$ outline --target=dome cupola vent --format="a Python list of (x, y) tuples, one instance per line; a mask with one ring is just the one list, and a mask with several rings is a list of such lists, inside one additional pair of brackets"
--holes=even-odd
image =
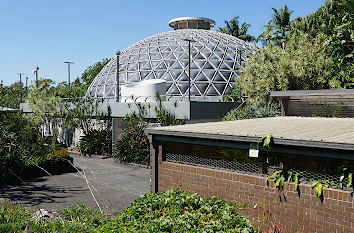
[(178, 17), (180, 18), (176, 18), (169, 21), (169, 26), (173, 28), (175, 29), (173, 30), (184, 29), (200, 29), (211, 30), (209, 29), (215, 26), (215, 21), (207, 18), (199, 17)]

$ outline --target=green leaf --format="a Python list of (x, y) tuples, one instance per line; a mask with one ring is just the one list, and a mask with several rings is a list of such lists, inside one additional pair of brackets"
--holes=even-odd
[(348, 180), (347, 185), (348, 189), (351, 185), (352, 187), (352, 177), (353, 173), (349, 173), (348, 176)]
[(319, 183), (322, 183), (319, 181), (313, 181), (312, 186), (312, 188), (316, 187)]
[(293, 172), (292, 171), (288, 171), (288, 177), (287, 182), (290, 182), (292, 178)]
[(263, 141), (263, 147), (266, 147), (270, 149), (271, 138), (272, 140), (273, 136), (271, 135), (266, 136), (262, 137), (261, 141)]
[(294, 190), (298, 190), (299, 180), (299, 173), (296, 173), (294, 177)]
[(319, 182), (316, 186), (315, 191), (316, 195), (318, 198), (322, 195), (323, 189), (322, 183)]

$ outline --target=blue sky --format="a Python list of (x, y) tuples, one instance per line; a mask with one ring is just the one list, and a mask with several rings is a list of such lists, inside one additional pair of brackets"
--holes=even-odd
[(321, 0), (234, 0), (210, 1), (192, 0), (164, 1), (144, 0), (119, 1), (63, 0), (59, 1), (49, 0), (19, 0), (15, 1), (7, 0), (0, 0), (0, 79), (7, 85), (16, 82), (18, 78), (17, 72), (24, 73), (33, 81), (32, 71), (37, 64), (40, 68), (38, 76), (52, 79), (57, 82), (67, 81), (67, 66), (62, 62), (67, 61), (76, 62), (71, 68), (72, 79), (79, 77), (86, 67), (100, 60), (114, 56), (116, 49), (123, 50), (138, 41), (155, 34), (171, 30), (167, 22), (173, 18), (185, 16), (197, 16), (210, 18), (216, 21), (216, 26), (213, 30), (224, 26), (224, 19), (230, 19), (234, 16), (240, 16), (241, 23), (245, 21), (253, 26), (248, 31), (257, 37), (264, 30), (264, 26), (270, 18), (272, 13), (271, 7), (276, 8), (285, 4), (294, 11), (292, 18), (299, 16), (304, 16), (318, 9), (325, 2)]

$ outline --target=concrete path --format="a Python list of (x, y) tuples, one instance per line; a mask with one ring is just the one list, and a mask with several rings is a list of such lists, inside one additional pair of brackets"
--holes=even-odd
[[(116, 163), (112, 158), (104, 159), (93, 157), (84, 157), (73, 154), (74, 161), (74, 165), (80, 169), (80, 172), (68, 173), (52, 176), (48, 176), (26, 180), (25, 183), (17, 183), (0, 187), (0, 197), (9, 199), (16, 202), (49, 210), (59, 210), (67, 207), (73, 204), (82, 203), (89, 207), (98, 208), (93, 196), (95, 197), (99, 205), (106, 213), (113, 214), (118, 213), (136, 199), (149, 191), (149, 169), (133, 165), (125, 165)], [(88, 181), (84, 178), (85, 175)], [(91, 184), (89, 187), (87, 183)]]

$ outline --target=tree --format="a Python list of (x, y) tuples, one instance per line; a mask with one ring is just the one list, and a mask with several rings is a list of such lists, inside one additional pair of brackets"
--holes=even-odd
[(94, 79), (100, 72), (104, 67), (110, 60), (111, 59), (106, 58), (101, 61), (97, 62), (93, 65), (89, 66), (83, 73), (80, 78), (78, 78), (74, 81), (73, 86), (84, 85), (85, 89), (86, 90), (92, 82)]
[(67, 82), (60, 82), (53, 90), (56, 96), (60, 97), (61, 98), (76, 98), (85, 96), (87, 89), (97, 75), (109, 61), (109, 59), (102, 59), (104, 60), (98, 62), (93, 65), (88, 67), (83, 73), (80, 77), (76, 78), (73, 83), (72, 81), (70, 88)]
[(91, 97), (62, 99), (56, 94), (55, 88), (50, 85), (50, 80), (46, 80), (40, 79), (38, 88), (34, 86), (31, 86), (27, 99), (30, 108), (33, 113), (29, 115), (39, 128), (40, 130), (44, 124), (50, 130), (55, 139), (58, 134), (57, 129), (60, 127), (67, 129), (79, 128), (86, 134), (93, 125), (91, 118), (94, 116), (99, 119), (102, 115), (99, 110), (99, 102)]
[(244, 22), (241, 26), (240, 28), (239, 23), (239, 17), (237, 16), (228, 21), (226, 19), (225, 22), (226, 26), (222, 28), (218, 28), (220, 29), (218, 31), (223, 33), (228, 34), (243, 40), (248, 41), (254, 41), (256, 38), (253, 36), (247, 33), (248, 30), (251, 25)]
[(354, 16), (354, 0), (344, 0), (340, 1), (336, 0), (329, 0), (320, 8), (315, 12), (305, 17), (299, 17), (293, 20), (291, 24), (291, 33), (305, 33), (312, 37), (322, 33), (327, 36), (326, 45), (326, 52), (331, 58), (331, 72), (333, 77), (336, 77), (339, 82), (341, 87), (346, 88), (354, 88), (354, 65), (353, 61), (354, 55), (354, 24), (353, 20)]
[(332, 78), (330, 60), (326, 53), (326, 47), (325, 42), (327, 38), (324, 34), (320, 34), (313, 38), (306, 34), (292, 34), (286, 44), (284, 49), (272, 43), (258, 50), (256, 54), (252, 56), (240, 75), (236, 81), (242, 89), (245, 95), (250, 96), (250, 102), (269, 101), (269, 91), (318, 89), (335, 88), (339, 86), (338, 81)]
[(288, 32), (290, 28), (290, 17), (293, 12), (294, 11), (289, 11), (288, 7), (286, 5), (283, 7), (279, 7), (279, 9), (272, 8), (273, 12), (271, 20), (270, 20), (266, 26), (266, 30), (259, 37), (259, 39), (264, 41), (267, 43), (270, 41), (274, 42), (279, 45), (280, 45), (284, 48), (286, 37)]
[(20, 101), (21, 91), (24, 91), (22, 87), (21, 87), (19, 83), (15, 83), (10, 86), (7, 86), (0, 82), (0, 107), (5, 107), (9, 108), (18, 109), (20, 104)]

